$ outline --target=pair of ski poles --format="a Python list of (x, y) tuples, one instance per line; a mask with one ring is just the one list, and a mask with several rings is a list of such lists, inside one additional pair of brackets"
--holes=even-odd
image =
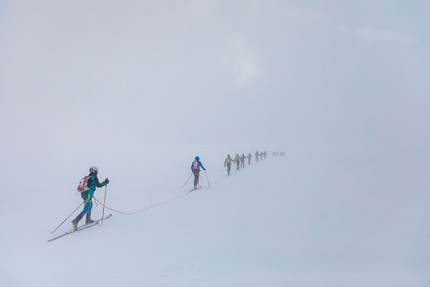
[[(52, 234), (60, 227), (76, 212), (85, 202), (84, 200), (71, 214), (52, 231), (51, 230), (51, 234)], [(104, 198), (102, 214), (102, 219), (100, 225), (101, 227), (103, 224), (103, 220), (105, 207), (106, 199), (107, 189), (107, 185), (105, 185), (105, 189)]]

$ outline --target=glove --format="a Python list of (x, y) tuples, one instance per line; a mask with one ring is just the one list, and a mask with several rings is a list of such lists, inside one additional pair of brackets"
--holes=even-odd
[(105, 180), (105, 184), (108, 184), (109, 183), (109, 179), (107, 177)]

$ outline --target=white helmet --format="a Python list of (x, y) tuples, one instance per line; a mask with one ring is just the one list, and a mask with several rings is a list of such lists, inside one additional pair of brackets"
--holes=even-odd
[(93, 166), (89, 169), (90, 173), (93, 173), (98, 174), (98, 168), (94, 166)]

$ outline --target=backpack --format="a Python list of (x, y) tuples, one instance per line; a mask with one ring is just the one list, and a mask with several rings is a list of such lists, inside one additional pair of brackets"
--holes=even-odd
[(198, 170), (199, 168), (199, 163), (196, 159), (193, 163), (193, 167), (192, 165), (193, 170)]
[(77, 187), (77, 191), (83, 193), (81, 192), (85, 192), (89, 190), (89, 187), (87, 186), (88, 180), (90, 177), (88, 176), (84, 176), (80, 181), (78, 186)]

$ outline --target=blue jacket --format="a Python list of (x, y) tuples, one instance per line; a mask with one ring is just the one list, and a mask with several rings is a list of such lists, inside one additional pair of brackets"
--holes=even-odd
[(200, 167), (204, 170), (206, 170), (203, 166), (201, 162), (198, 160), (194, 160), (192, 163), (191, 167), (191, 171), (193, 172), (196, 171), (200, 171)]
[(106, 185), (106, 183), (104, 180), (101, 184), (96, 174), (90, 173), (88, 176), (87, 186), (89, 189), (90, 190), (81, 193), (81, 196), (84, 201), (91, 201), (92, 199), (92, 197), (97, 187), (102, 187)]

